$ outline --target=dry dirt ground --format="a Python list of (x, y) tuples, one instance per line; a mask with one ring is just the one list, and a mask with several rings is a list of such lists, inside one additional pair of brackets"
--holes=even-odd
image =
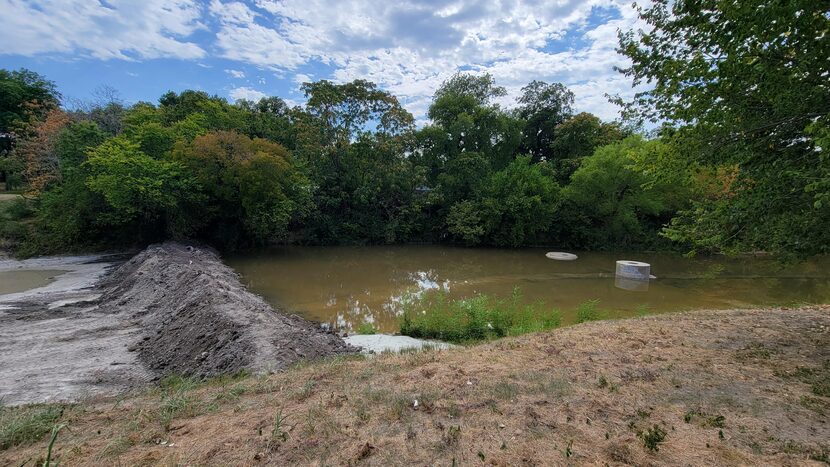
[[(56, 442), (56, 454), (63, 465), (566, 465), (819, 465), (828, 461), (830, 445), (830, 306), (789, 309), (703, 311), (582, 324), (549, 332), (509, 338), (478, 346), (373, 357), (345, 356), (304, 365), (279, 374), (216, 379), (198, 384), (172, 379), (157, 389), (117, 400), (101, 399), (67, 407), (59, 422), (69, 425)], [(46, 439), (0, 452), (0, 466), (33, 463), (45, 453)]]
[(233, 270), (222, 263), (217, 253), (208, 248), (196, 248), (173, 242), (148, 247), (127, 261), (98, 256), (38, 258), (24, 261), (0, 261), (0, 272), (24, 269), (67, 271), (49, 285), (29, 291), (0, 296), (0, 402), (8, 405), (49, 401), (72, 401), (92, 395), (123, 393), (127, 389), (144, 386), (165, 375), (175, 373), (203, 378), (246, 369), (257, 371), (281, 370), (300, 360), (354, 352), (342, 339), (297, 316), (275, 311), (270, 305), (244, 288)]

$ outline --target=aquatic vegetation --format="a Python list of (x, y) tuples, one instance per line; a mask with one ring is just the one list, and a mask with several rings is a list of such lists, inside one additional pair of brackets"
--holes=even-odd
[(561, 322), (561, 316), (558, 310), (546, 308), (541, 302), (528, 305), (522, 303), (520, 292), (516, 288), (509, 299), (500, 299), (484, 295), (479, 295), (468, 299), (450, 300), (445, 292), (440, 291), (427, 294), (418, 299), (406, 304), (401, 320), (401, 333), (415, 338), (432, 338), (459, 343), (485, 340), (546, 330), (558, 327)]
[(355, 330), (356, 334), (363, 335), (375, 335), (378, 331), (374, 324), (368, 322), (364, 322), (359, 325)]

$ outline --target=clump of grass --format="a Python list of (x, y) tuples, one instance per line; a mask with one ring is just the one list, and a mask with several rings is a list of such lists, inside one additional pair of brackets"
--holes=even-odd
[(830, 397), (830, 360), (827, 360), (822, 367), (814, 368), (804, 367), (798, 366), (793, 372), (775, 372), (778, 376), (786, 378), (795, 378), (809, 385), (813, 394), (824, 397)]
[[(47, 448), (46, 458), (42, 465), (44, 467), (50, 467), (53, 465), (52, 460), (52, 455), (53, 449), (57, 439), (59, 433), (66, 425), (53, 426), (51, 437), (49, 442)], [(54, 464), (56, 467), (58, 464), (56, 461)]]
[(117, 436), (108, 442), (95, 458), (99, 461), (108, 458), (116, 457), (124, 453), (135, 444), (133, 439), (127, 436)]
[(157, 420), (164, 430), (168, 431), (173, 420), (178, 417), (192, 417), (197, 414), (199, 406), (199, 400), (192, 394), (192, 390), (196, 388), (197, 384), (195, 380), (177, 375), (173, 375), (162, 379), (159, 384), (162, 394), (157, 413)]
[(512, 400), (516, 398), (520, 390), (519, 386), (513, 383), (505, 381), (500, 381), (489, 387), (491, 394), (497, 398), (505, 400)]
[(442, 440), (443, 446), (449, 449), (454, 448), (458, 446), (461, 438), (461, 425), (456, 425), (454, 426), (450, 426), (446, 432), (442, 436)]
[(248, 387), (243, 383), (237, 383), (230, 386), (223, 386), (221, 391), (215, 396), (215, 400), (220, 401), (237, 401), (243, 395), (248, 391)]
[(581, 323), (603, 319), (606, 313), (598, 308), (599, 300), (589, 300), (579, 305), (576, 310), (576, 323)]
[(654, 425), (653, 427), (639, 433), (637, 434), (642, 440), (646, 448), (650, 451), (655, 452), (659, 451), (659, 444), (663, 442), (665, 439), (667, 432), (657, 425)]
[(377, 333), (377, 329), (373, 323), (365, 322), (359, 325), (356, 330), (355, 330), (357, 334), (362, 335), (373, 335)]
[(516, 288), (509, 299), (501, 299), (481, 294), (469, 299), (450, 300), (445, 292), (437, 291), (405, 303), (404, 310), (401, 320), (401, 334), (418, 338), (431, 338), (458, 343), (473, 342), (540, 331), (558, 327), (561, 322), (560, 313), (554, 309), (547, 309), (540, 303), (527, 305), (522, 302), (522, 296)]
[(303, 384), (302, 388), (295, 393), (295, 398), (300, 401), (304, 401), (313, 395), (316, 388), (316, 381), (309, 379)]
[(285, 429), (285, 422), (287, 417), (283, 415), (281, 408), (275, 416), (270, 435), (269, 445), (274, 446), (278, 445), (283, 442), (287, 441), (288, 437), (288, 433)]
[(64, 407), (60, 405), (44, 405), (40, 404), (14, 408), (0, 406), (0, 451), (19, 445), (28, 444), (39, 441), (54, 429), (56, 423), (64, 413)]

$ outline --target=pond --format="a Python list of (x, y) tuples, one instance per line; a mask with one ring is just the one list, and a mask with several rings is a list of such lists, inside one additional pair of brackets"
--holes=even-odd
[[(673, 254), (588, 252), (577, 252), (579, 259), (572, 261), (557, 261), (546, 258), (544, 249), (472, 249), (441, 246), (390, 246), (386, 247), (287, 247), (229, 257), (225, 260), (242, 275), (243, 283), (274, 305), (342, 330), (352, 330), (367, 321), (383, 332), (396, 332), (405, 297), (431, 290), (444, 290), (453, 298), (471, 297), (478, 293), (506, 297), (517, 286), (526, 302), (543, 301), (544, 305), (561, 310), (564, 324), (573, 323), (576, 306), (589, 300), (598, 300), (600, 309), (608, 309), (613, 317), (631, 316), (644, 312), (656, 313), (694, 309), (719, 309), (745, 307), (830, 302), (830, 258), (821, 258), (785, 267), (768, 258), (685, 257)], [(651, 262), (651, 273), (658, 277), (645, 286), (629, 290), (614, 280), (615, 262), (621, 259)]]
[(55, 277), (67, 271), (60, 270), (8, 270), (6, 271), (0, 271), (0, 295), (15, 293), (21, 292), (40, 287), (45, 286), (54, 281)]

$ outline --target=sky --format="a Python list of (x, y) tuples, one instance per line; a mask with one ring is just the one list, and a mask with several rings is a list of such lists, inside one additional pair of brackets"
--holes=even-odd
[(627, 64), (626, 59), (616, 53), (617, 31), (639, 26), (630, 0), (427, 0), (423, 1), (391, 0), (0, 0), (4, 23), (0, 31), (0, 69), (29, 68), (56, 82), (64, 98), (89, 101), (102, 86), (114, 87), (125, 102), (156, 101), (164, 92), (197, 89), (232, 100), (243, 98), (254, 100), (267, 95), (279, 96), (291, 104), (303, 104), (300, 83), (325, 79), (337, 82), (366, 79), (393, 93), (422, 123), (436, 88), (456, 71), (488, 72), (509, 91), (499, 104), (513, 106), (522, 86), (533, 80), (564, 83), (576, 94), (575, 110), (592, 112), (608, 121), (618, 117), (618, 109), (606, 99), (606, 94), (632, 96), (631, 81), (613, 69)]

